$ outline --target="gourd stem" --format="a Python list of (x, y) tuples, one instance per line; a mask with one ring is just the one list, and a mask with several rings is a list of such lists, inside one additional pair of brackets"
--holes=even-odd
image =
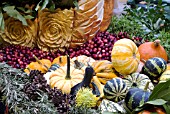
[(158, 39), (154, 41), (155, 48), (156, 46), (157, 48), (160, 44), (160, 40)]
[(70, 58), (68, 54), (67, 57), (67, 71), (65, 79), (71, 79), (70, 72)]
[(59, 60), (60, 65), (62, 62), (62, 57), (60, 55)]
[(50, 69), (44, 64), (44, 66), (42, 63), (33, 53), (33, 56), (40, 65), (42, 65), (46, 68), (46, 70)]
[(75, 62), (74, 60), (75, 66), (77, 69), (80, 69), (84, 66), (79, 62), (77, 61), (79, 60), (75, 60)]
[(150, 81), (149, 81), (146, 83), (146, 87), (145, 85), (144, 91), (148, 91), (147, 90), (149, 86)]

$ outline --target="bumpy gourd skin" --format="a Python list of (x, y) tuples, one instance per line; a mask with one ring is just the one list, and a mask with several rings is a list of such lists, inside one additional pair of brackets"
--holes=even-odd
[(137, 88), (133, 88), (129, 89), (129, 90), (127, 94), (126, 93), (125, 102), (126, 106), (131, 110), (135, 109), (135, 108), (144, 103), (147, 102), (151, 93), (147, 91)]

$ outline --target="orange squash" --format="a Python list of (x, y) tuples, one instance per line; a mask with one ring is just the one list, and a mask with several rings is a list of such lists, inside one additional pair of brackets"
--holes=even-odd
[(32, 62), (28, 65), (27, 66), (25, 70), (23, 71), (26, 72), (28, 74), (29, 74), (31, 70), (38, 70), (42, 72), (42, 73), (46, 73), (50, 67), (51, 65), (51, 61), (47, 59), (38, 60), (38, 58), (34, 56), (37, 62)]
[(144, 110), (138, 113), (139, 114), (154, 114), (152, 113), (159, 114), (166, 114), (166, 113), (162, 108), (158, 107), (154, 107), (147, 110)]
[(140, 58), (142, 61), (142, 59), (146, 61), (147, 60), (154, 57), (158, 57), (163, 58), (167, 63), (168, 58), (167, 54), (164, 48), (163, 47), (162, 45), (161, 47), (160, 40), (156, 40), (153, 42), (146, 42), (140, 45), (138, 48), (140, 54)]
[(59, 56), (53, 60), (52, 64), (59, 64), (60, 66), (64, 66), (67, 62), (67, 56)]
[(114, 45), (112, 51), (111, 55), (111, 59), (113, 66), (117, 72), (121, 73), (119, 74), (127, 75), (133, 73), (137, 70), (140, 60), (140, 55), (138, 49), (136, 45), (132, 40), (128, 39), (125, 38), (125, 39), (118, 40)]

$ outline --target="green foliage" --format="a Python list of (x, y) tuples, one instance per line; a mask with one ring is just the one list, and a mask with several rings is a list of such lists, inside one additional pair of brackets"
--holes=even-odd
[(169, 32), (170, 30), (170, 7), (169, 5), (165, 3), (163, 5), (162, 0), (159, 0), (157, 4), (152, 3), (148, 2), (145, 9), (141, 7), (136, 5), (136, 7), (134, 8), (125, 8), (126, 13), (127, 12), (126, 16), (132, 17), (135, 20), (141, 25), (144, 26), (142, 27), (145, 31), (144, 33), (147, 37), (152, 39), (152, 38), (157, 36), (161, 30), (165, 30), (165, 32)]
[(128, 32), (126, 33), (130, 34), (131, 38), (134, 36), (142, 36), (143, 32), (145, 32), (141, 29), (142, 27), (142, 25), (138, 24), (133, 18), (125, 16), (117, 17), (118, 16), (113, 16), (111, 20), (111, 22), (109, 26), (107, 31), (111, 33), (114, 33), (118, 34), (120, 32)]
[(0, 100), (9, 107), (9, 113), (12, 114), (41, 114), (57, 114), (56, 109), (53, 104), (52, 101), (48, 100), (48, 96), (46, 93), (42, 92), (39, 93), (39, 100), (37, 101), (33, 101), (29, 99), (27, 95), (23, 92), (24, 85), (28, 82), (29, 82), (28, 76), (20, 70), (13, 68), (4, 63), (0, 63), (0, 87), (4, 89), (1, 89), (0, 93), (2, 93), (1, 99)]
[(169, 114), (170, 112), (169, 108), (170, 106), (170, 96), (169, 98), (170, 94), (170, 80), (167, 80), (169, 81), (157, 84), (152, 92), (152, 93), (149, 98), (149, 101), (148, 101), (143, 105), (136, 108), (135, 111), (140, 111), (145, 108), (149, 105), (153, 105), (162, 106), (162, 104), (167, 114)]

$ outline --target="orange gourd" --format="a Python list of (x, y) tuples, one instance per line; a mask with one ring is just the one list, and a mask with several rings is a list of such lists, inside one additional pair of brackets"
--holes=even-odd
[(64, 66), (67, 62), (67, 56), (59, 56), (53, 60), (52, 64), (57, 64), (61, 66)]
[(158, 107), (155, 107), (145, 110), (142, 111), (137, 114), (154, 114), (152, 113), (159, 114), (166, 114), (166, 113), (162, 108)]
[(33, 56), (36, 60), (36, 62), (32, 62), (28, 65), (27, 66), (25, 70), (23, 71), (26, 72), (28, 74), (29, 74), (31, 70), (38, 70), (42, 72), (42, 73), (46, 73), (50, 67), (52, 63), (51, 62), (51, 61), (47, 59), (43, 59), (39, 60), (34, 54)]
[(162, 45), (161, 47), (160, 40), (156, 40), (153, 42), (146, 42), (140, 45), (138, 48), (140, 55), (140, 59), (143, 60), (147, 61), (149, 59), (154, 57), (158, 57), (163, 58), (166, 62), (168, 59), (168, 57), (166, 52), (164, 48), (163, 47)]

